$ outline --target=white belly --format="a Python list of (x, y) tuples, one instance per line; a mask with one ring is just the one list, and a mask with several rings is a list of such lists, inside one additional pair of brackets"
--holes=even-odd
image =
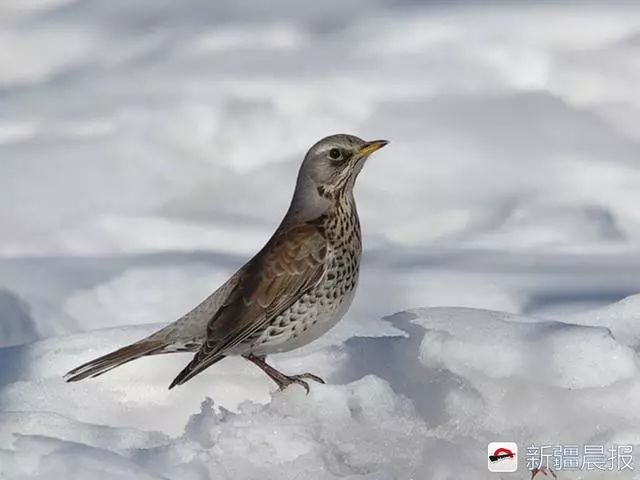
[(268, 327), (249, 345), (245, 345), (250, 352), (256, 355), (263, 355), (286, 352), (303, 346), (317, 339), (333, 327), (345, 314), (349, 308), (355, 295), (355, 287), (343, 295), (340, 301), (331, 302), (326, 299), (312, 303), (313, 306), (307, 306), (312, 299), (310, 295), (304, 297), (295, 304), (272, 325)]

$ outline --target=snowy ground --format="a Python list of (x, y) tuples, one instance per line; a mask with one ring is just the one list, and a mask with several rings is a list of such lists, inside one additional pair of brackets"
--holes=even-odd
[[(442, 479), (527, 478), (526, 472), (499, 475), (486, 472), (486, 442), (511, 439), (520, 443), (631, 444), (640, 452), (640, 296), (640, 188), (640, 7), (627, 3), (509, 2), (337, 2), (161, 0), (4, 0), (0, 6), (0, 348), (0, 478), (136, 479), (301, 478)], [(190, 357), (184, 355), (140, 360), (93, 381), (67, 386), (60, 378), (66, 370), (171, 321), (216, 287), (266, 240), (286, 208), (301, 155), (318, 137), (341, 131), (393, 142), (369, 162), (356, 188), (367, 250), (357, 299), (347, 318), (331, 334), (304, 350), (273, 358), (286, 371), (312, 370), (330, 380), (306, 397), (298, 387), (280, 394), (250, 365), (230, 358), (170, 394), (165, 387)], [(631, 473), (584, 473), (584, 478), (634, 478)], [(560, 478), (581, 478), (578, 473), (560, 472)]]

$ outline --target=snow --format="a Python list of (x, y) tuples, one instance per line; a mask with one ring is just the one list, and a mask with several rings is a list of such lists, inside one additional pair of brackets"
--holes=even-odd
[[(488, 479), (484, 456), (487, 442), (631, 444), (640, 449), (638, 350), (640, 346), (640, 209), (640, 94), (640, 8), (627, 2), (386, 2), (300, 2), (124, 0), (0, 1), (0, 8), (0, 302), (0, 479), (279, 478)], [(301, 350), (273, 357), (274, 364), (288, 373), (311, 371), (327, 379), (328, 385), (313, 385), (309, 397), (297, 386), (280, 393), (255, 367), (240, 359), (226, 359), (183, 387), (167, 392), (167, 384), (190, 358), (183, 353), (136, 361), (93, 381), (65, 385), (61, 375), (80, 363), (144, 336), (185, 312), (214, 289), (264, 243), (285, 211), (302, 153), (320, 137), (340, 131), (392, 141), (366, 165), (356, 189), (366, 249), (358, 294), (348, 316), (328, 335)], [(588, 478), (634, 478), (634, 473), (605, 473)], [(561, 472), (561, 479), (579, 478), (577, 473)], [(527, 478), (523, 471), (503, 478)]]
[(633, 295), (613, 304), (585, 312), (580, 312), (572, 314), (569, 318), (572, 322), (584, 325), (600, 325), (608, 328), (616, 339), (621, 343), (629, 346), (636, 350), (640, 349), (640, 322), (638, 322), (640, 311), (640, 295)]
[[(435, 368), (444, 368), (461, 375), (480, 372), (494, 379), (504, 379), (533, 380), (536, 385), (547, 385), (570, 389), (604, 387), (616, 382), (634, 377), (637, 373), (634, 351), (617, 343), (607, 328), (597, 328), (585, 329), (578, 326), (564, 323), (547, 321), (532, 323), (528, 319), (501, 313), (479, 311), (475, 309), (437, 308), (413, 311), (425, 318), (415, 322), (429, 330), (422, 342), (421, 362)], [(490, 349), (495, 351), (490, 356)]]
[[(636, 351), (615, 339), (609, 329), (464, 307), (435, 307), (402, 312), (386, 319), (407, 334), (403, 336), (354, 337), (338, 345), (309, 348), (274, 358), (278, 368), (292, 372), (313, 371), (328, 380), (328, 385), (313, 384), (309, 395), (296, 386), (278, 393), (260, 371), (241, 359), (226, 359), (177, 391), (166, 391), (168, 382), (187, 360), (183, 354), (140, 360), (87, 383), (65, 384), (59, 374), (88, 358), (152, 331), (152, 326), (124, 327), (48, 339), (26, 346), (0, 349), (5, 370), (0, 391), (0, 460), (7, 478), (133, 478), (439, 478), (486, 478), (484, 453), (487, 442), (506, 437), (523, 445), (550, 442), (640, 445), (640, 415), (632, 406), (640, 394), (640, 374)], [(607, 316), (612, 325), (626, 322), (624, 312)], [(562, 478), (580, 478), (571, 472), (562, 472)], [(617, 478), (638, 478), (620, 473)]]

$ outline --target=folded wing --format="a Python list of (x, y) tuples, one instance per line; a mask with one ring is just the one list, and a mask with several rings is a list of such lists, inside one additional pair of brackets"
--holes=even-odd
[(174, 380), (169, 388), (182, 384), (208, 367), (224, 356), (226, 352), (244, 341), (254, 333), (263, 329), (273, 320), (319, 283), (325, 273), (328, 254), (328, 244), (321, 228), (314, 224), (304, 224), (279, 230), (258, 254), (247, 265), (236, 286), (230, 293), (226, 301), (208, 324), (206, 340), (193, 359)]

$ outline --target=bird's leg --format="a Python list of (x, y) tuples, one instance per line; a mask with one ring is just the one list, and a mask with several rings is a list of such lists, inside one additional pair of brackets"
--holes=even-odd
[(244, 357), (256, 365), (266, 373), (278, 386), (279, 390), (283, 390), (290, 385), (294, 383), (301, 385), (309, 394), (309, 384), (302, 379), (310, 379), (323, 384), (325, 383), (323, 379), (310, 373), (306, 373), (302, 374), (289, 376), (284, 374), (266, 363), (266, 356), (259, 356), (251, 354), (244, 355)]

